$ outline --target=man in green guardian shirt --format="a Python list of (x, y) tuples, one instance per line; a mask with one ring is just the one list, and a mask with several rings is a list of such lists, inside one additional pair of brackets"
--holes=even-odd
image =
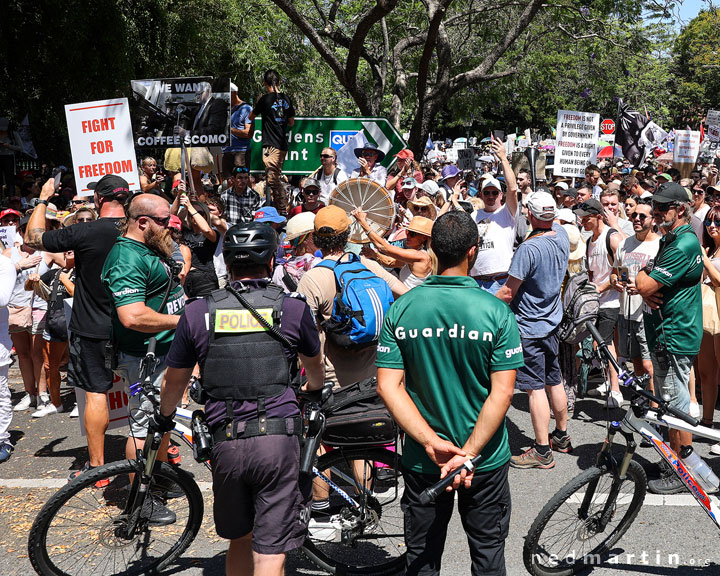
[[(127, 220), (124, 231), (108, 255), (102, 270), (102, 281), (111, 299), (113, 340), (119, 352), (116, 373), (129, 385), (138, 381), (140, 364), (146, 353), (149, 338), (153, 336), (157, 339), (156, 354), (159, 360), (158, 367), (152, 376), (158, 395), (164, 372), (164, 357), (170, 346), (177, 323), (184, 308), (184, 297), (182, 286), (174, 280), (171, 272), (162, 259), (169, 259), (172, 249), (172, 242), (167, 227), (170, 216), (170, 205), (158, 195), (140, 194), (132, 198), (127, 209)], [(130, 459), (135, 458), (136, 450), (143, 447), (149, 417), (153, 412), (151, 403), (140, 395), (130, 398), (130, 427), (135, 438), (128, 438), (125, 455)], [(161, 446), (158, 459), (166, 458), (166, 448)], [(162, 303), (167, 292), (167, 301)]]
[[(653, 197), (653, 214), (655, 222), (663, 234), (654, 264), (639, 272), (635, 281), (637, 289), (644, 301), (643, 311), (646, 334), (653, 365), (655, 391), (660, 396), (668, 395), (672, 406), (688, 414), (690, 405), (689, 378), (694, 358), (699, 353), (702, 336), (702, 307), (700, 283), (703, 270), (703, 251), (690, 224), (692, 205), (685, 188), (674, 182), (668, 182), (660, 187)], [(670, 494), (683, 491), (685, 485), (668, 466), (660, 478), (648, 481), (648, 488), (652, 493)], [(692, 433), (670, 429), (670, 445), (677, 454), (683, 446), (692, 445)]]
[(455, 479), (453, 489), (464, 488), (458, 492), (459, 509), (468, 538), (472, 561), (472, 574), (505, 574), (504, 547), (510, 521), (510, 494), (508, 480), (509, 444), (504, 419), (512, 399), (517, 367), (524, 365), (520, 337), (514, 314), (506, 304), (480, 289), (468, 273), (477, 255), (478, 229), (472, 218), (463, 211), (453, 211), (441, 216), (433, 226), (431, 243), (438, 260), (438, 273), (397, 300), (386, 315), (377, 350), (378, 391), (393, 416), (406, 433), (402, 459), (405, 483), (402, 505), (405, 515), (405, 537), (407, 549), (407, 574), (439, 574), (443, 549), (454, 500), (453, 492), (445, 492), (429, 505), (420, 504), (419, 497), (423, 490), (476, 456), (481, 455), (480, 463), (473, 472), (462, 471)]

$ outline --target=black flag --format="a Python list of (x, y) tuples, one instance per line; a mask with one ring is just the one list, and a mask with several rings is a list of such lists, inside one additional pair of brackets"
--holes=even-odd
[(618, 118), (616, 132), (616, 144), (622, 147), (623, 154), (631, 163), (633, 167), (637, 167), (641, 165), (649, 152), (648, 148), (640, 144), (641, 134), (643, 130), (650, 120), (639, 111), (631, 110), (620, 98), (618, 108)]

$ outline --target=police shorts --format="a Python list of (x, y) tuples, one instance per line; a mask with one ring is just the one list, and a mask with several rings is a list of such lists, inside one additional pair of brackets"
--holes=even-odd
[[(128, 407), (129, 413), (129, 424), (132, 435), (138, 438), (146, 438), (150, 418), (154, 412), (154, 405), (144, 393), (129, 397)], [(140, 366), (143, 358), (130, 355), (120, 352), (118, 356), (118, 362), (114, 372), (123, 382), (127, 390), (130, 386), (140, 380)], [(157, 399), (159, 400), (162, 381), (165, 369), (165, 356), (157, 356), (157, 367), (151, 376)]]
[(216, 531), (220, 537), (228, 539), (240, 538), (252, 532), (252, 549), (261, 554), (281, 554), (300, 547), (305, 539), (310, 513), (312, 482), (307, 478), (301, 479), (302, 488), (298, 485), (299, 469), (299, 442), (296, 436), (271, 435), (219, 442), (212, 449), (212, 467), (214, 502), (213, 508)]
[(91, 393), (104, 393), (111, 389), (113, 384), (113, 372), (106, 365), (105, 358), (106, 346), (110, 340), (89, 338), (71, 333), (69, 344), (69, 355), (68, 378), (77, 387)]
[(628, 359), (633, 359), (640, 358), (644, 360), (650, 360), (650, 352), (645, 333), (644, 322), (642, 318), (636, 321), (627, 319), (619, 315), (618, 325), (619, 343), (618, 355)]
[(558, 358), (559, 346), (558, 339), (555, 333), (543, 338), (529, 338), (521, 337), (524, 361), (524, 365), (517, 369), (516, 382), (516, 388), (520, 390), (542, 390), (546, 386), (553, 386), (563, 383)]

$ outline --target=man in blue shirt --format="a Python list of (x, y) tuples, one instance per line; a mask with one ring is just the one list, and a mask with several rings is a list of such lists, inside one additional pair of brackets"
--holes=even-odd
[(250, 150), (251, 140), (254, 122), (248, 118), (253, 108), (238, 96), (238, 87), (232, 82), (230, 86), (231, 100), (231, 123), (230, 127), (231, 139), (230, 145), (223, 149), (222, 168), (224, 178), (230, 178), (233, 167), (240, 166), (250, 169)]
[[(519, 247), (511, 260), (508, 282), (495, 295), (509, 304), (516, 317), (520, 331), (525, 364), (517, 371), (516, 388), (528, 392), (530, 412), (535, 435), (535, 445), (521, 455), (512, 457), (510, 465), (517, 468), (553, 468), (555, 464), (551, 448), (562, 453), (573, 450), (567, 431), (567, 402), (558, 360), (558, 341), (555, 331), (562, 318), (561, 290), (568, 263), (569, 251), (569, 238), (564, 229), (553, 221), (556, 215), (556, 203), (550, 192), (538, 191), (530, 196), (527, 203), (529, 220), (533, 231)], [(556, 421), (556, 429), (549, 438), (550, 417), (548, 393)]]

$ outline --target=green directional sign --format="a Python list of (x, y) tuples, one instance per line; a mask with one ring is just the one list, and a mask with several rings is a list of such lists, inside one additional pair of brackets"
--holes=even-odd
[[(381, 164), (387, 166), (393, 162), (395, 154), (407, 146), (400, 135), (386, 118), (350, 117), (337, 118), (319, 117), (296, 117), (294, 126), (288, 130), (287, 136), (289, 148), (283, 167), (283, 173), (308, 175), (320, 167), (320, 154), (322, 149), (328, 147), (338, 150), (357, 133), (362, 130), (369, 142), (374, 143), (387, 155)], [(262, 159), (261, 136), (262, 118), (256, 118), (251, 148), (251, 172), (264, 172), (265, 168)]]

